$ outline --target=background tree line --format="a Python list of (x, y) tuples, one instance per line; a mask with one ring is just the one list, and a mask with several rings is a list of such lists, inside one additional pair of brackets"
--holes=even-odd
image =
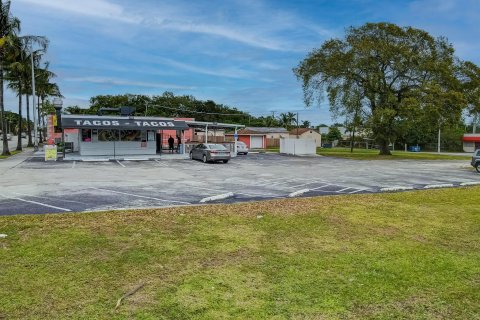
[[(269, 116), (261, 116), (255, 117), (246, 112), (221, 104), (216, 103), (211, 100), (201, 101), (190, 95), (176, 95), (171, 92), (165, 92), (161, 95), (156, 95), (150, 96), (133, 94), (111, 95), (98, 95), (90, 99), (90, 107), (86, 108), (82, 108), (78, 106), (69, 106), (65, 108), (65, 112), (72, 114), (97, 114), (100, 108), (116, 108), (124, 106), (134, 107), (136, 116), (174, 117), (179, 118), (194, 118), (198, 121), (229, 123), (243, 124), (247, 126), (262, 127), (284, 127), (289, 130), (297, 125), (296, 120), (296, 114), (291, 112), (281, 113), (279, 117)], [(301, 127), (310, 127), (310, 121), (304, 121), (298, 124)]]

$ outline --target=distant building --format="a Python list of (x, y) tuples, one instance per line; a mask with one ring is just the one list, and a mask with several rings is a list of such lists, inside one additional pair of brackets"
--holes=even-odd
[(463, 139), (463, 148), (464, 152), (473, 152), (478, 149), (480, 149), (480, 134), (464, 134)]
[(321, 138), (321, 134), (317, 131), (313, 129), (309, 128), (299, 128), (297, 129), (299, 130), (295, 129), (290, 130), (289, 135), (290, 133), (290, 138), (294, 138), (298, 136), (298, 138), (303, 139), (310, 139), (314, 140), (317, 147), (321, 147), (322, 140)]

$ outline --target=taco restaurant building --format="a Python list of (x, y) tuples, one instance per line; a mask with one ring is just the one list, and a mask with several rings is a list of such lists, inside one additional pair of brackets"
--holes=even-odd
[[(188, 154), (188, 147), (199, 142), (195, 139), (197, 129), (205, 132), (205, 141), (208, 137), (208, 130), (225, 129), (233, 129), (236, 133), (237, 128), (243, 127), (243, 125), (199, 122), (191, 118), (169, 118), (122, 116), (71, 115), (61, 115), (61, 119), (58, 124), (63, 129), (63, 139), (70, 152), (66, 157), (79, 156), (101, 156), (111, 158), (140, 155), (147, 156), (158, 156), (169, 151), (168, 138), (174, 138), (175, 154)], [(62, 138), (61, 132), (55, 133), (54, 122), (54, 114), (49, 121), (50, 125), (48, 129), (49, 143), (59, 142)]]

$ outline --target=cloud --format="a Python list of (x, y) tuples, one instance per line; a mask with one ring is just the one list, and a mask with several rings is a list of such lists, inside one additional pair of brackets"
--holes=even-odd
[(73, 77), (71, 78), (65, 78), (64, 81), (79, 82), (85, 82), (103, 84), (118, 86), (130, 86), (152, 88), (175, 89), (195, 89), (191, 86), (183, 86), (174, 84), (160, 83), (152, 82), (132, 81), (128, 80), (116, 79), (108, 77)]
[(42, 6), (50, 9), (62, 11), (80, 15), (84, 15), (98, 18), (115, 20), (127, 23), (139, 23), (142, 19), (138, 16), (136, 16), (126, 13), (123, 7), (105, 0), (84, 0), (80, 1), (70, 0), (17, 0), (18, 2), (22, 2), (34, 5)]
[(219, 68), (215, 70), (210, 69), (202, 67), (198, 67), (198, 66), (177, 61), (172, 59), (166, 58), (155, 58), (157, 62), (174, 67), (180, 69), (196, 73), (214, 76), (220, 77), (235, 78), (240, 79), (247, 78), (251, 78), (256, 75), (252, 72), (251, 72), (237, 68)]

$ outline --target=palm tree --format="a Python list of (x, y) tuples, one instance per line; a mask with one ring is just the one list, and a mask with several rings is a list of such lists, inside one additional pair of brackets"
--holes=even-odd
[(295, 121), (295, 114), (291, 112), (286, 112), (288, 113), (281, 113), (280, 116), (280, 121), (283, 127), (284, 127), (288, 130), (290, 130), (292, 126), (292, 125)]
[[(51, 96), (54, 97), (62, 97), (59, 88), (57, 84), (50, 82), (52, 78), (56, 77), (56, 74), (48, 70), (49, 64), (47, 61), (43, 69), (39, 68), (36, 72), (36, 93), (38, 97), (38, 122), (39, 128), (42, 123), (42, 128), (45, 128), (45, 121), (44, 116), (47, 115), (40, 110), (46, 110), (45, 103), (45, 99)], [(40, 131), (40, 141), (42, 141), (42, 131)], [(41, 101), (41, 108), (40, 105), (40, 99)]]
[(6, 125), (4, 117), (4, 94), (3, 89), (5, 56), (6, 50), (10, 45), (12, 41), (12, 37), (16, 35), (20, 30), (20, 20), (17, 18), (12, 16), (10, 12), (10, 1), (4, 1), (0, 0), (0, 121), (2, 130), (3, 140), (3, 148), (2, 155), (10, 155), (7, 138)]
[(18, 123), (18, 138), (16, 150), (21, 151), (22, 149), (22, 137), (23, 121), (22, 112), (23, 110), (22, 99), (24, 92), (24, 84), (28, 76), (30, 68), (30, 61), (23, 42), (20, 38), (16, 38), (14, 42), (15, 45), (11, 47), (9, 58), (10, 58), (6, 70), (7, 72), (5, 78), (9, 83), (8, 88), (16, 92), (18, 97), (18, 116), (19, 114)]

